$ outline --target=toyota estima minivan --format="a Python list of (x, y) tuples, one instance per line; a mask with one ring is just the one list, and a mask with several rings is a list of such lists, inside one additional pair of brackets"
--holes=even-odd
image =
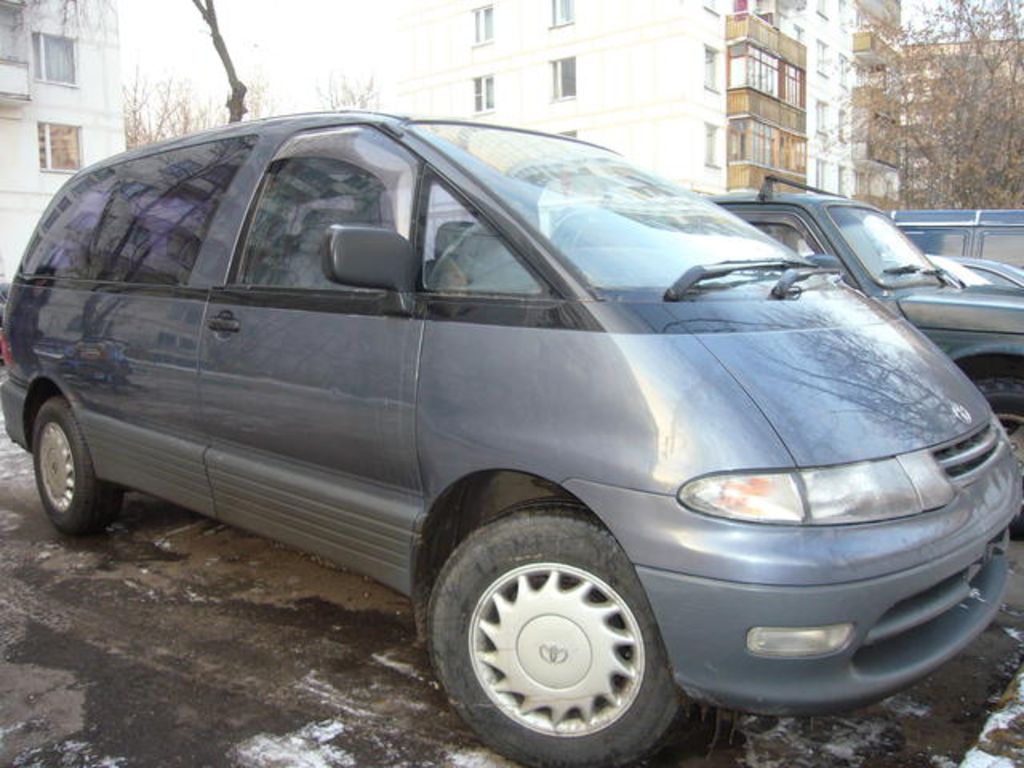
[(1006, 526), (1021, 503), (1021, 481), (1003, 431), (972, 384), (915, 329), (721, 209), (605, 150), (573, 139), (474, 124), (335, 113), (245, 124), (122, 155), (76, 174), (46, 211), (12, 287), (7, 324), (10, 377), (1, 390), (8, 432), (33, 455), (42, 505), (58, 529), (72, 534), (99, 531), (115, 517), (125, 489), (141, 490), (356, 568), (411, 596), (436, 671), (457, 710), (489, 746), (528, 764), (565, 766), (622, 765), (650, 752), (674, 726), (684, 698), (749, 712), (814, 714), (861, 705), (910, 684), (962, 649), (996, 614), (1007, 575)]

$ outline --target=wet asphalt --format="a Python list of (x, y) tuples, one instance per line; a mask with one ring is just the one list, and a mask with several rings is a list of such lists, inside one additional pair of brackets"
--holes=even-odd
[[(353, 766), (456, 766), (464, 768), (511, 765), (480, 746), (450, 710), (416, 638), (409, 604), (399, 595), (359, 575), (340, 570), (301, 553), (141, 494), (129, 494), (123, 516), (103, 535), (77, 539), (59, 535), (47, 523), (37, 497), (29, 456), (8, 441), (0, 428), (0, 766), (80, 768), (195, 766), (334, 768)], [(880, 704), (842, 716), (800, 719), (704, 717), (695, 710), (664, 751), (648, 763), (653, 768), (689, 766), (767, 768), (891, 766), (946, 768), (957, 765), (978, 734), (990, 708), (1020, 664), (1024, 646), (1024, 577), (1016, 576), (998, 620), (961, 655), (918, 685)], [(1024, 571), (1024, 544), (1014, 543), (1011, 551), (1018, 571)]]

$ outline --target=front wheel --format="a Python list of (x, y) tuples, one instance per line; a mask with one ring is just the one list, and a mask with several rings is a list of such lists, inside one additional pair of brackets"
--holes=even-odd
[[(986, 379), (974, 382), (988, 401), (992, 409), (1007, 433), (1012, 449), (1024, 473), (1024, 380), (1009, 377)], [(1024, 505), (1010, 526), (1011, 535), (1016, 539), (1024, 538)]]
[(428, 634), (433, 662), (456, 710), (484, 742), (504, 754), (526, 764), (552, 766), (614, 766), (630, 764), (658, 747), (679, 713), (680, 701), (646, 596), (632, 566), (616, 542), (606, 531), (586, 521), (555, 510), (517, 514), (482, 527), (461, 544), (443, 569), (430, 601)]

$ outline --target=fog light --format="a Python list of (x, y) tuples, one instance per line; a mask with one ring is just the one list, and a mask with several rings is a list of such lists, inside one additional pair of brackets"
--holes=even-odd
[(791, 628), (787, 627), (755, 627), (749, 630), (747, 636), (747, 647), (751, 653), (763, 656), (790, 657), (801, 657), (821, 655), (837, 651), (846, 645), (853, 633), (853, 623), (845, 623), (816, 627)]

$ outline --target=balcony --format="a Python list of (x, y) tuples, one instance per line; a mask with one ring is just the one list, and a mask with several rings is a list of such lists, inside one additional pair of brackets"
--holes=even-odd
[(799, 174), (791, 172), (765, 168), (751, 163), (736, 162), (729, 164), (728, 169), (727, 187), (730, 191), (739, 190), (755, 190), (760, 189), (766, 176), (770, 175), (796, 182), (806, 184), (806, 174)]
[(729, 89), (727, 96), (727, 113), (729, 117), (737, 117), (750, 116), (775, 125), (788, 131), (802, 135), (806, 135), (806, 115), (805, 111), (748, 87), (736, 89)]
[(858, 4), (859, 8), (864, 15), (877, 22), (887, 25), (894, 26), (899, 26), (901, 19), (901, 4), (900, 0), (859, 0)]
[(854, 58), (858, 65), (873, 67), (883, 67), (895, 57), (895, 52), (875, 31), (858, 31), (853, 33), (852, 48)]
[(0, 59), (0, 105), (24, 104), (30, 100), (30, 87), (29, 67), (27, 62)]
[(788, 36), (755, 15), (729, 16), (726, 21), (726, 44), (744, 41), (749, 41), (802, 69), (806, 69), (806, 47), (795, 39)]
[(856, 164), (881, 165), (891, 168), (898, 168), (899, 158), (896, 147), (889, 141), (884, 140), (877, 131), (869, 130), (867, 140), (855, 143), (853, 149), (853, 158)]

